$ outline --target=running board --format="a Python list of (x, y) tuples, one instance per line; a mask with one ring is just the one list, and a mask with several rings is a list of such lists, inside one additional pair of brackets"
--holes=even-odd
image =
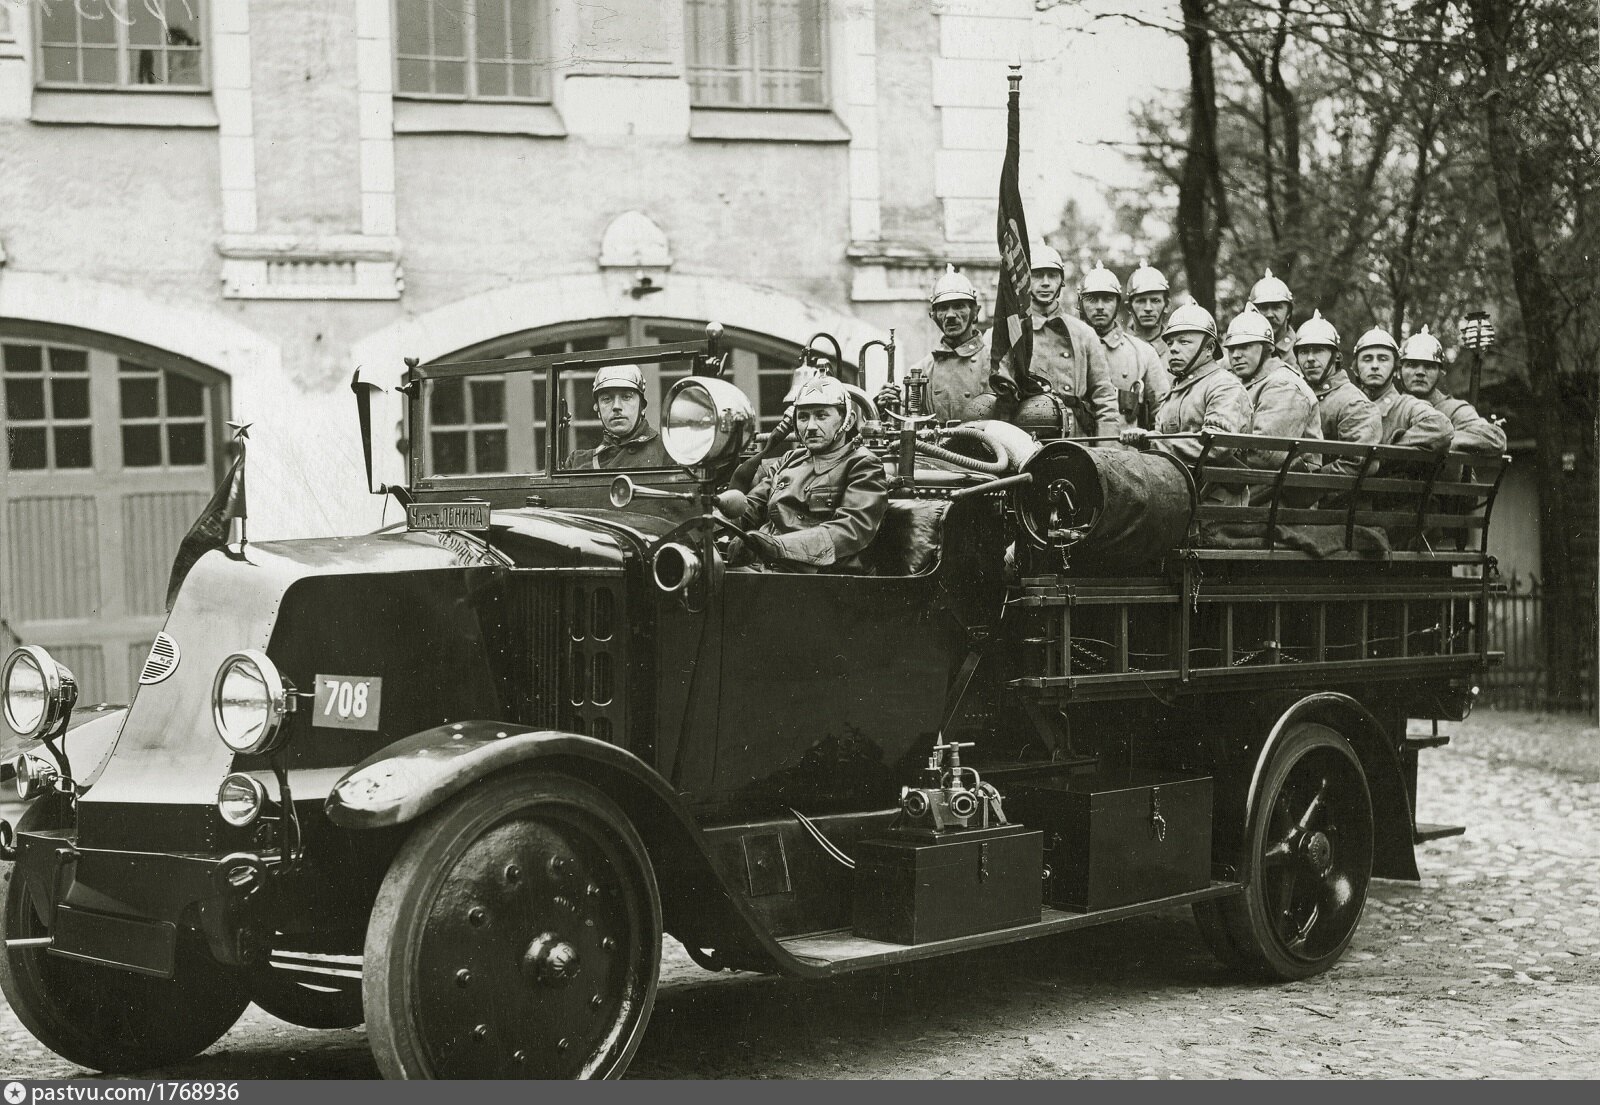
[(1169, 897), (1080, 914), (1046, 907), (1038, 923), (913, 945), (902, 945), (856, 937), (849, 928), (787, 938), (779, 942), (787, 952), (824, 974), (839, 974), (1009, 943), (1128, 918), (1176, 906), (1234, 895), (1244, 890), (1241, 883), (1213, 881), (1208, 888)]
[(1423, 823), (1417, 823), (1414, 830), (1413, 841), (1418, 844), (1442, 838), (1463, 835), (1465, 831), (1465, 826), (1457, 826)]

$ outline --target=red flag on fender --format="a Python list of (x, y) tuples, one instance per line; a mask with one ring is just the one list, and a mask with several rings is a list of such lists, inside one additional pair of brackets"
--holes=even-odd
[(1028, 235), (1019, 184), (1020, 142), (1020, 65), (1013, 65), (1007, 79), (1010, 84), (1007, 127), (1007, 145), (1000, 179), (997, 233), (1000, 262), (1000, 275), (991, 340), (991, 387), (998, 395), (1027, 394), (1032, 347), (1032, 330), (1028, 316), (1031, 284), (1031, 264)]
[(235, 439), (238, 444), (238, 454), (200, 515), (180, 543), (169, 579), (165, 608), (170, 613), (178, 591), (192, 566), (209, 550), (226, 547), (231, 520), (235, 518), (246, 519), (245, 469), (247, 425), (236, 427)]

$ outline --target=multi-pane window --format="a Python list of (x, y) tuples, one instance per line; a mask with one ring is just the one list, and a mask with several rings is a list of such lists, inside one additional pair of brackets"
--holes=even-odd
[(827, 0), (686, 0), (687, 52), (693, 104), (708, 107), (817, 108), (827, 106), (825, 63)]
[[(565, 453), (570, 454), (573, 450), (596, 447), (601, 443), (604, 432), (593, 404), (592, 389), (594, 370), (580, 368), (561, 371), (561, 388), (565, 414), (569, 417), (564, 445)], [(595, 334), (536, 346), (526, 350), (526, 355), (537, 356), (593, 351), (607, 348), (611, 341), (607, 334)], [(542, 457), (545, 442), (544, 431), (547, 380), (542, 372), (532, 374), (536, 454)]]
[(500, 100), (545, 100), (549, 98), (546, 0), (395, 0), (397, 94), (455, 99)]
[(210, 419), (207, 388), (199, 381), (176, 372), (148, 367), (122, 358), (118, 364), (122, 463), (125, 468), (172, 468), (207, 465)]
[(759, 423), (762, 430), (769, 430), (779, 421), (787, 406), (785, 399), (793, 385), (794, 373), (794, 361), (763, 354), (758, 357), (757, 373), (758, 391), (757, 399)]
[(434, 474), (445, 475), (507, 472), (506, 378), (488, 377), (436, 379), (430, 383), (429, 410), (430, 443)]
[(16, 471), (86, 469), (93, 468), (89, 363), (86, 350), (52, 345), (6, 344), (0, 347), (0, 380), (3, 384), (3, 411), (9, 468)]
[(40, 84), (53, 86), (129, 88), (154, 87), (200, 88), (206, 85), (204, 47), (205, 0), (45, 0), (37, 5), (35, 19), (38, 26)]

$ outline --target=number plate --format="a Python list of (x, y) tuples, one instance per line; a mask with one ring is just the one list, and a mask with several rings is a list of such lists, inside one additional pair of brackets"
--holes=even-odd
[(374, 731), (379, 728), (382, 688), (382, 677), (317, 674), (313, 713), (313, 726)]
[(446, 502), (412, 503), (407, 505), (407, 522), (409, 528), (419, 530), (452, 530), (487, 531), (490, 527), (490, 505), (486, 502), (473, 501), (469, 502)]

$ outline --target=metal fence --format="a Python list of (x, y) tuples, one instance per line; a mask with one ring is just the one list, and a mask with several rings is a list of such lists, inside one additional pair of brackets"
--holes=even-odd
[(1593, 632), (1586, 637), (1587, 647), (1581, 661), (1585, 676), (1578, 701), (1553, 701), (1549, 686), (1544, 629), (1544, 616), (1548, 604), (1566, 601), (1575, 601), (1593, 607), (1593, 597), (1564, 596), (1549, 592), (1490, 595), (1488, 625), (1490, 648), (1505, 652), (1505, 663), (1486, 672), (1484, 683), (1484, 700), (1502, 708), (1583, 710), (1593, 715), (1596, 708), (1595, 640)]

